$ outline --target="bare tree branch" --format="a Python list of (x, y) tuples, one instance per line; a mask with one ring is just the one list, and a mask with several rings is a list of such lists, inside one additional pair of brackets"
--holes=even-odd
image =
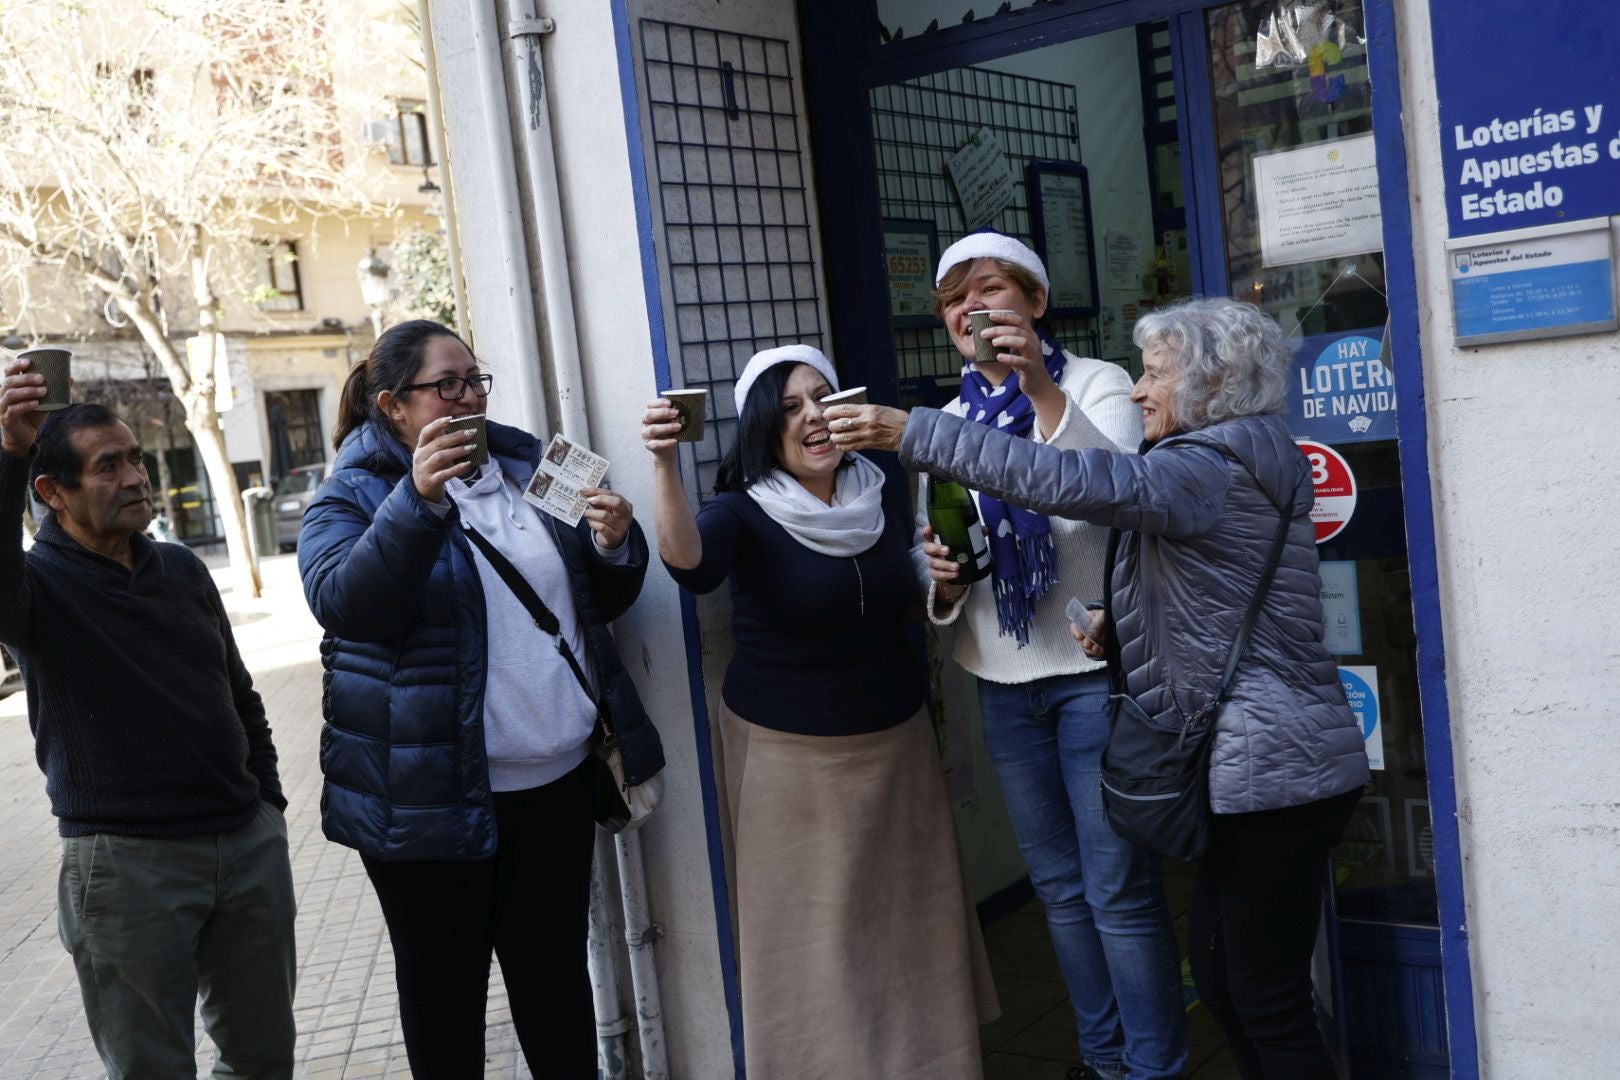
[[(297, 222), (376, 214), (364, 172), (364, 149), (344, 130), (327, 19), (352, 17), (332, 0), (151, 0), (138, 6), (103, 0), (0, 4), (0, 313), (14, 325), (34, 327), (80, 323), (91, 301), (111, 305), (141, 335), (185, 409), (186, 423), (208, 471), (234, 564), (248, 564), (238, 487), (223, 442), (212, 390), (220, 380), (217, 315), (226, 300), (249, 304), (257, 286), (253, 245)], [(190, 354), (173, 331), (183, 325), (209, 338)]]

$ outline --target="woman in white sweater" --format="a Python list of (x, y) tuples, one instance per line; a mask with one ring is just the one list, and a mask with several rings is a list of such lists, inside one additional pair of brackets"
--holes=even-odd
[[(1076, 1018), (1085, 1076), (1150, 1080), (1182, 1076), (1188, 1055), (1177, 949), (1160, 881), (1159, 859), (1115, 835), (1102, 814), (1098, 768), (1108, 734), (1108, 685), (1103, 662), (1086, 656), (1076, 645), (1064, 610), (1071, 596), (1088, 605), (1102, 593), (1106, 529), (1040, 515), (974, 492), (994, 560), (991, 575), (972, 585), (957, 584), (958, 566), (928, 528), (924, 476), (914, 557), (926, 587), (931, 621), (955, 628), (953, 658), (976, 677), (986, 741), (1036, 893), (1042, 901)], [(1045, 328), (1048, 276), (1036, 252), (1012, 237), (987, 230), (966, 236), (945, 251), (936, 274), (935, 309), (966, 361), (961, 394), (945, 411), (1067, 449), (1103, 448), (1136, 451), (1142, 437), (1141, 415), (1129, 399), (1132, 382), (1122, 367), (1067, 353)], [(978, 363), (969, 312), (990, 309), (993, 325), (981, 334), (997, 351), (996, 363)]]

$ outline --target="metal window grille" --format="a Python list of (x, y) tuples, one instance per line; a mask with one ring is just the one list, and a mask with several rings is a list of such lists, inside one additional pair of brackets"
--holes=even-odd
[[(981, 128), (987, 126), (995, 133), (1010, 162), (1015, 179), (1015, 201), (990, 224), (1033, 245), (1025, 179), (1027, 165), (1034, 160), (1080, 162), (1076, 91), (1073, 85), (966, 66), (872, 89), (870, 99), (879, 197), (882, 217), (934, 221), (941, 250), (968, 231), (945, 163)], [(894, 328), (892, 336), (903, 400), (910, 402), (937, 400), (946, 381), (953, 387), (963, 361), (942, 328)], [(1091, 343), (1091, 319), (1055, 318), (1049, 320), (1060, 341), (1074, 351)]]
[(787, 41), (645, 19), (639, 26), (674, 321), (670, 336), (672, 377), (682, 386), (708, 388), (710, 419), (702, 442), (694, 444), (699, 492), (712, 492), (718, 463), (736, 439), (736, 421), (732, 393), (737, 375), (755, 351), (797, 341), (823, 347), (803, 157)]

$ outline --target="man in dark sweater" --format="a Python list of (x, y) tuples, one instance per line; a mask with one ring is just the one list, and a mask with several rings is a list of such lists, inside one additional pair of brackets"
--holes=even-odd
[[(151, 542), (141, 533), (152, 517), (150, 486), (139, 445), (128, 427), (100, 405), (76, 405), (52, 414), (37, 410), (44, 381), (20, 358), (6, 366), (0, 397), (0, 639), (20, 657), (36, 754), (65, 846), (59, 886), (59, 933), (74, 959), (92, 1036), (111, 1077), (196, 1075), (193, 1017), (200, 991), (205, 1026), (220, 1052), (216, 1075), (290, 1079), (293, 1065), (294, 899), (276, 755), (261, 700), (238, 653), (222, 601), (204, 565), (184, 546)], [(21, 514), (29, 484), (49, 509), (28, 554), (21, 549)]]

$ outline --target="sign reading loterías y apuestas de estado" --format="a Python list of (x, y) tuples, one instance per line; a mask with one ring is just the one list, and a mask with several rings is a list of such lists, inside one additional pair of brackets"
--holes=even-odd
[(1522, 4), (1521, 0), (1430, 0), (1450, 236), (1461, 237), (1620, 214), (1620, 80), (1605, 59), (1620, 56), (1620, 18), (1613, 3)]

